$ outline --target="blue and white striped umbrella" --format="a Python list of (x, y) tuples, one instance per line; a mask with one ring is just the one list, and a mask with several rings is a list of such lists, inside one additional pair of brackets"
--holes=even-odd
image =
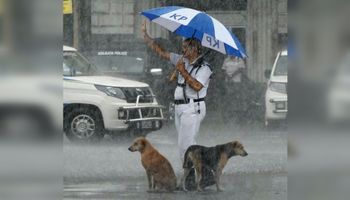
[(168, 7), (163, 7), (151, 9), (141, 12), (141, 14), (148, 18), (152, 21), (162, 26), (170, 31), (182, 36), (186, 38), (195, 38), (201, 41), (202, 45), (228, 55), (234, 55), (243, 58), (247, 57), (246, 53), (242, 46), (238, 40), (224, 25), (214, 18), (203, 12), (188, 8), (181, 7), (177, 6), (170, 6)]

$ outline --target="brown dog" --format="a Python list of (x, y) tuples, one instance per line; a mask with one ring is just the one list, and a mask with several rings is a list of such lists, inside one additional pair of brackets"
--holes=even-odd
[(220, 177), (225, 166), (230, 158), (237, 155), (243, 156), (247, 156), (249, 154), (245, 150), (242, 144), (237, 141), (233, 141), (225, 144), (217, 145), (213, 147), (206, 147), (198, 145), (193, 145), (188, 148), (185, 154), (183, 167), (184, 169), (184, 175), (182, 178), (182, 187), (186, 192), (185, 183), (185, 179), (189, 174), (192, 167), (194, 167), (195, 171), (197, 188), (198, 191), (203, 191), (203, 188), (201, 186), (202, 172), (203, 168), (206, 168), (214, 173), (217, 191), (223, 191), (220, 187)]
[(155, 149), (150, 143), (150, 142), (143, 137), (140, 137), (135, 139), (133, 143), (128, 149), (132, 152), (139, 151), (141, 154), (141, 161), (144, 168), (145, 168), (148, 179), (149, 187), (149, 191), (171, 191), (175, 190), (176, 186), (176, 177), (173, 169), (171, 165), (168, 160)]

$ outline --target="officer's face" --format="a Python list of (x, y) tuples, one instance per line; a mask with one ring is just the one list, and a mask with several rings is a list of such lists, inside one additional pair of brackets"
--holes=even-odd
[(182, 52), (185, 58), (189, 58), (193, 51), (193, 47), (192, 49), (189, 45), (189, 42), (184, 41), (182, 44)]

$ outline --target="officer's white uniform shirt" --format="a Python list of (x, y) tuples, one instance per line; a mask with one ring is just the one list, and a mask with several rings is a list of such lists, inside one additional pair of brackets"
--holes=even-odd
[[(197, 97), (202, 98), (206, 97), (210, 79), (212, 72), (209, 66), (201, 66), (198, 72), (196, 67), (191, 73), (191, 70), (193, 67), (186, 58), (182, 58), (185, 64), (185, 68), (188, 72), (193, 77), (203, 85), (203, 87), (198, 93), (198, 97), (197, 95), (197, 91), (196, 91), (190, 87), (191, 86), (186, 85), (186, 94), (187, 98), (195, 99), (199, 98)], [(183, 87), (177, 86), (175, 90), (174, 97), (174, 99), (179, 100), (180, 100), (184, 99), (183, 92)], [(170, 62), (175, 65), (176, 65), (179, 60), (181, 59), (182, 55), (177, 54), (173, 53), (170, 53)], [(178, 73), (178, 83), (184, 83), (185, 81), (182, 75)]]

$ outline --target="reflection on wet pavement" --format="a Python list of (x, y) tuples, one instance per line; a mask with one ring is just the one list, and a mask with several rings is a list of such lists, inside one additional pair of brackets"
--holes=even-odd
[(65, 184), (64, 191), (64, 199), (143, 199), (192, 199), (247, 199), (268, 200), (287, 199), (287, 178), (286, 174), (242, 174), (238, 175), (222, 176), (223, 192), (217, 192), (215, 186), (208, 187), (204, 192), (188, 192), (178, 191), (171, 193), (150, 193), (146, 192), (148, 187), (145, 177), (121, 179), (118, 179), (113, 182), (97, 182), (70, 184)]

